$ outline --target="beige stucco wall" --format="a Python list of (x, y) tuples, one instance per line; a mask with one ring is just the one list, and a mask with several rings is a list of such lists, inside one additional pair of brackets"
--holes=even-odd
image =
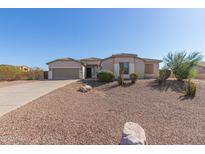
[[(159, 70), (159, 63), (155, 62), (146, 62), (142, 59), (138, 58), (126, 57), (116, 57), (114, 58), (110, 58), (102, 62), (101, 67), (102, 65), (102, 69), (106, 70), (110, 70), (111, 71), (117, 76), (119, 75), (119, 63), (122, 62), (129, 62), (130, 64), (129, 69), (130, 67), (130, 73), (132, 73), (134, 69), (134, 72), (139, 74), (139, 78), (156, 78), (158, 76)], [(153, 74), (144, 74), (145, 72), (145, 63), (148, 64), (153, 64)], [(130, 76), (128, 75), (124, 76), (126, 77), (126, 78)]]
[(102, 60), (101, 66), (103, 70), (109, 70), (113, 72), (114, 72), (114, 65), (113, 60), (114, 59), (111, 58), (107, 59), (103, 61)]
[(115, 58), (114, 59), (114, 63), (126, 62), (133, 63), (134, 63), (134, 58), (129, 58), (123, 57), (125, 58), (121, 57), (117, 57)]
[(81, 79), (85, 79), (85, 66), (82, 65), (82, 66), (79, 73), (79, 78)]
[(154, 63), (154, 75), (156, 78), (159, 74), (159, 63)]
[(81, 68), (81, 64), (79, 62), (71, 61), (57, 61), (53, 62), (49, 64), (49, 68)]
[(200, 74), (205, 73), (205, 66), (198, 66), (197, 68), (197, 72)]
[(205, 65), (204, 67), (202, 66), (198, 66), (197, 70), (197, 74), (195, 78), (198, 79), (205, 79)]
[(137, 58), (135, 58), (135, 73), (138, 73), (139, 74), (139, 78), (144, 78), (145, 67), (144, 60)]

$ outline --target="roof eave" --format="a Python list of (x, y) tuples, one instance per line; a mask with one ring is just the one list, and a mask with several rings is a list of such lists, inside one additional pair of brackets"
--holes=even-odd
[(70, 58), (68, 59), (58, 59), (45, 63), (48, 65), (54, 62), (59, 61), (74, 61), (79, 63), (84, 66), (86, 65), (80, 61)]
[(160, 60), (145, 60), (145, 62), (155, 62), (160, 63), (164, 61)]

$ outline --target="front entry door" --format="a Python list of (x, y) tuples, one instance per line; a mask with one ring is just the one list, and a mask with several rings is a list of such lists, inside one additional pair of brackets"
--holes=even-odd
[(87, 78), (91, 78), (92, 76), (92, 69), (90, 68), (86, 68), (86, 76)]

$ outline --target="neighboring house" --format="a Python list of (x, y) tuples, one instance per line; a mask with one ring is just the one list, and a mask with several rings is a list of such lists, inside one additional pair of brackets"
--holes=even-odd
[(197, 67), (197, 74), (196, 78), (199, 79), (205, 79), (205, 62), (201, 62)]
[(27, 66), (19, 66), (20, 70), (25, 71), (23, 72), (28, 72), (32, 71), (32, 68)]
[(143, 58), (138, 57), (136, 54), (131, 54), (123, 53), (121, 54), (116, 54), (104, 59), (94, 58), (88, 58), (77, 60), (70, 58), (57, 59), (53, 61), (47, 63), (49, 67), (49, 71), (48, 75), (49, 79), (57, 79), (55, 80), (64, 79), (79, 79), (92, 78), (96, 78), (97, 72), (100, 70), (108, 70), (112, 71), (115, 75), (115, 77), (118, 77), (121, 69), (124, 69), (124, 76), (125, 78), (129, 78), (129, 74), (134, 73), (138, 73), (141, 79), (142, 78), (154, 78), (158, 76), (159, 70), (159, 63), (163, 61), (160, 60)]

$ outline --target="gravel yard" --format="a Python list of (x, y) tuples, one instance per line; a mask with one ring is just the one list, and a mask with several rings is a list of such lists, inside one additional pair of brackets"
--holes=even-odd
[(29, 103), (24, 106), (5, 115), (0, 118), (0, 144), (119, 144), (124, 123), (130, 121), (139, 123), (145, 130), (148, 144), (205, 144), (205, 82), (197, 81), (198, 87), (197, 96), (193, 99), (183, 97), (182, 86), (179, 82), (171, 80), (164, 86), (159, 86), (152, 80), (138, 80), (135, 85), (130, 85), (126, 87), (119, 87), (116, 82), (105, 84), (90, 82), (94, 89), (89, 92), (84, 94), (77, 91), (81, 83), (74, 83), (58, 89)]

